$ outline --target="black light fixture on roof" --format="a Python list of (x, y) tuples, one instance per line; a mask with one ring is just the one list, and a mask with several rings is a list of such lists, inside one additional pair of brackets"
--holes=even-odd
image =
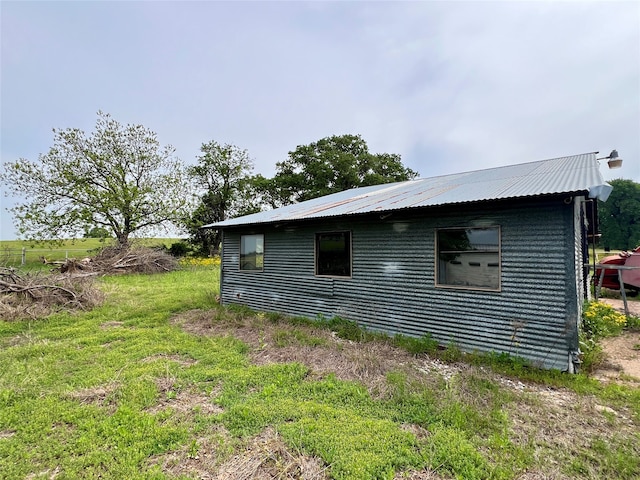
[(598, 158), (597, 160), (608, 159), (608, 165), (610, 169), (614, 169), (619, 168), (622, 166), (623, 159), (619, 158), (618, 153), (616, 149), (613, 149), (609, 155), (610, 156)]

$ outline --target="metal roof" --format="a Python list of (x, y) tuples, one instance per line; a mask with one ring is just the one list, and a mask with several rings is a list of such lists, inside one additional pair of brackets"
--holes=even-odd
[(596, 153), (583, 154), (455, 174), (352, 189), (271, 210), (231, 219), (205, 226), (210, 227), (225, 227), (359, 214), (484, 201), (568, 193), (588, 192), (590, 197), (607, 200), (612, 187), (605, 183), (600, 173)]

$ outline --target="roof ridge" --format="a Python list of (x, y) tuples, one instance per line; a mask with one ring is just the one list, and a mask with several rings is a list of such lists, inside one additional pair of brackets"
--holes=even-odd
[(594, 156), (599, 152), (588, 152), (579, 154), (556, 157), (547, 159), (543, 159), (532, 161), (523, 162), (521, 163), (504, 165), (478, 169), (461, 172), (425, 177), (421, 177), (416, 179), (405, 181), (405, 183), (415, 181), (419, 181), (440, 178), (454, 176), (464, 176), (475, 173), (507, 168), (516, 167), (538, 163), (542, 163), (566, 159), (590, 155)]

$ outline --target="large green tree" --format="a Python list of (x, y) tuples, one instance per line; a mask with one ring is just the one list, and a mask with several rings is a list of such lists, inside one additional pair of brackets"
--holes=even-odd
[(254, 179), (254, 184), (269, 204), (274, 207), (307, 200), (352, 188), (414, 179), (418, 173), (404, 166), (399, 155), (386, 153), (378, 154), (371, 153), (365, 140), (359, 135), (340, 135), (327, 137), (308, 145), (302, 145), (290, 152), (287, 160), (277, 163), (277, 171), (273, 179), (269, 180), (259, 176)]
[(213, 141), (201, 145), (201, 155), (197, 157), (198, 163), (188, 169), (190, 175), (199, 194), (199, 201), (197, 207), (185, 221), (185, 225), (190, 235), (190, 241), (201, 253), (212, 254), (217, 252), (221, 239), (221, 232), (216, 229), (201, 229), (203, 225), (218, 222), (233, 217), (259, 211), (259, 205), (254, 201), (251, 188), (251, 174), (253, 170), (253, 164), (249, 157), (248, 152), (230, 144), (220, 144)]
[(613, 190), (606, 202), (598, 202), (598, 215), (602, 237), (601, 244), (606, 248), (625, 250), (633, 249), (640, 244), (640, 184), (631, 180), (617, 179), (608, 182), (613, 186)]
[(24, 200), (11, 210), (20, 236), (40, 240), (48, 240), (66, 237), (79, 238), (90, 228), (101, 227), (112, 233), (120, 245), (127, 245), (131, 233), (144, 234), (155, 233), (182, 219), (188, 202), (188, 189), (184, 179), (184, 166), (174, 155), (173, 147), (160, 145), (155, 133), (140, 125), (122, 125), (106, 113), (99, 112), (95, 129), (89, 136), (78, 128), (54, 129), (54, 144), (46, 154), (41, 154), (36, 162), (23, 158), (5, 164), (0, 177), (11, 193)]

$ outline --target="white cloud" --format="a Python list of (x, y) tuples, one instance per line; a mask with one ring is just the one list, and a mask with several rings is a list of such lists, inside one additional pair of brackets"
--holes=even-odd
[[(181, 158), (193, 162), (201, 144), (212, 139), (248, 149), (258, 172), (272, 176), (276, 164), (297, 146), (334, 134), (360, 133), (373, 151), (401, 153), (406, 164), (426, 176), (597, 150), (604, 155), (616, 147), (626, 164), (612, 175), (640, 180), (640, 4), (631, 2), (234, 2), (62, 2), (34, 3), (2, 2), (2, 161), (36, 157), (51, 147), (51, 128), (76, 127), (91, 131), (99, 108), (123, 123), (140, 123), (157, 132), (161, 142), (174, 144)], [(10, 229), (6, 213), (2, 213), (2, 237)]]

